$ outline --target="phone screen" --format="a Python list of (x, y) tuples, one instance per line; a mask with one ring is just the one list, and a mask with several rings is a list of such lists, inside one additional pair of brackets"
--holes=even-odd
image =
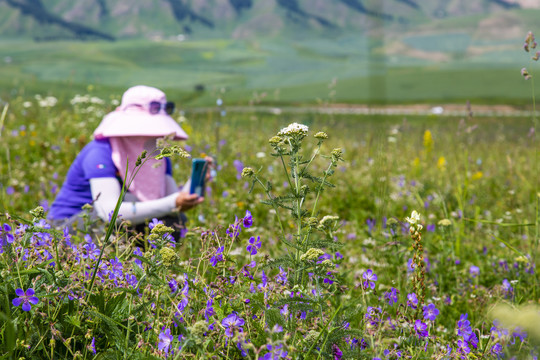
[(196, 194), (200, 196), (204, 196), (205, 180), (206, 175), (207, 163), (204, 159), (196, 158), (192, 160), (192, 170), (191, 179), (190, 194)]

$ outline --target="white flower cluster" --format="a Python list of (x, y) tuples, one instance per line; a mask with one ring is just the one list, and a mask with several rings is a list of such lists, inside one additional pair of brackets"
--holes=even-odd
[(281, 129), (279, 133), (277, 134), (280, 136), (290, 136), (299, 135), (304, 137), (307, 136), (308, 130), (309, 130), (308, 126), (296, 123), (292, 123), (285, 128)]
[(76, 94), (73, 99), (70, 100), (70, 103), (73, 105), (81, 103), (85, 103), (100, 104), (100, 105), (104, 104), (104, 100), (101, 99), (97, 97), (88, 95), (82, 95)]
[(56, 105), (58, 101), (57, 98), (56, 98), (52, 96), (48, 96), (44, 98), (41, 97), (41, 95), (35, 95), (35, 99), (37, 100), (40, 107), (52, 107)]
[(423, 227), (420, 223), (419, 225), (420, 219), (420, 215), (417, 211), (413, 210), (411, 214), (411, 217), (405, 217), (407, 218), (405, 220), (412, 226), (410, 227), (411, 233), (415, 231), (420, 231), (424, 228)]

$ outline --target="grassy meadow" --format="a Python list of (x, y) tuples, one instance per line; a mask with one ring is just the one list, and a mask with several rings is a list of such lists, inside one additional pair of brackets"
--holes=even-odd
[[(0, 40), (0, 98), (49, 94), (67, 101), (74, 93), (86, 93), (89, 84), (94, 94), (106, 98), (112, 93), (120, 93), (127, 87), (142, 83), (165, 89), (188, 108), (213, 105), (217, 94), (225, 93), (228, 104), (245, 105), (249, 103), (284, 104), (315, 104), (328, 98), (330, 92), (333, 101), (344, 103), (466, 103), (464, 102), (526, 106), (530, 105), (530, 88), (524, 86), (518, 72), (528, 61), (520, 50), (520, 40), (489, 40), (459, 32), (443, 32), (435, 30), (427, 35), (388, 35), (388, 38), (370, 39), (358, 34), (330, 38), (305, 39), (285, 38), (250, 40), (188, 39), (180, 42), (175, 37), (150, 40), (135, 39), (112, 42), (35, 42), (27, 40), (5, 38)], [(335, 82), (336, 86), (329, 88)]]
[[(191, 138), (181, 145), (196, 158), (205, 154), (217, 156), (218, 171), (203, 204), (189, 212), (189, 233), (171, 243), (164, 229), (154, 225), (147, 238), (153, 246), (138, 248), (132, 234), (114, 225), (113, 236), (74, 234), (51, 230), (37, 206), (47, 211), (63, 181), (68, 168), (120, 93), (104, 98), (92, 93), (68, 97), (68, 88), (62, 95), (12, 96), (2, 120), (0, 150), (0, 238), (2, 242), (0, 257), (0, 358), (100, 358), (356, 359), (495, 358), (537, 359), (540, 336), (538, 328), (540, 289), (538, 272), (539, 228), (539, 175), (538, 144), (533, 119), (420, 116), (345, 116), (310, 114), (263, 115), (256, 113), (187, 112), (175, 115)], [(180, 184), (187, 179), (190, 161), (173, 157), (174, 176)], [(294, 122), (310, 127), (306, 135), (304, 127), (288, 128)]]

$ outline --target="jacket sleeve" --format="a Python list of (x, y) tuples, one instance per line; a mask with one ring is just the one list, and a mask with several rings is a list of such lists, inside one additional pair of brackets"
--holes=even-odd
[[(120, 207), (119, 216), (120, 214), (122, 219), (129, 220), (134, 224), (142, 223), (147, 219), (158, 218), (171, 213), (175, 209), (176, 205), (175, 201), (179, 191), (175, 191), (162, 198), (143, 202), (137, 201), (123, 201)], [(94, 207), (99, 217), (105, 221), (109, 221), (109, 216), (113, 212), (121, 192), (121, 187), (119, 182), (116, 178), (110, 177), (105, 177), (101, 178), (92, 178), (89, 180), (91, 188), (92, 198), (95, 199), (94, 203)]]

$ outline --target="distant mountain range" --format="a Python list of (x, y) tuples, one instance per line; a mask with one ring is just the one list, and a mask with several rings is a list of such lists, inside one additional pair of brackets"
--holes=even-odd
[(301, 36), (306, 34), (323, 35), (332, 35), (352, 30), (367, 33), (376, 32), (381, 23), (387, 28), (400, 29), (429, 23), (435, 20), (475, 15), (481, 18), (515, 9), (540, 8), (540, 2), (535, 0), (298, 0), (77, 0), (0, 0), (0, 36), (32, 37), (38, 40), (73, 39), (100, 39), (112, 41), (118, 39), (137, 37), (162, 38), (190, 36), (248, 38), (263, 36)]

